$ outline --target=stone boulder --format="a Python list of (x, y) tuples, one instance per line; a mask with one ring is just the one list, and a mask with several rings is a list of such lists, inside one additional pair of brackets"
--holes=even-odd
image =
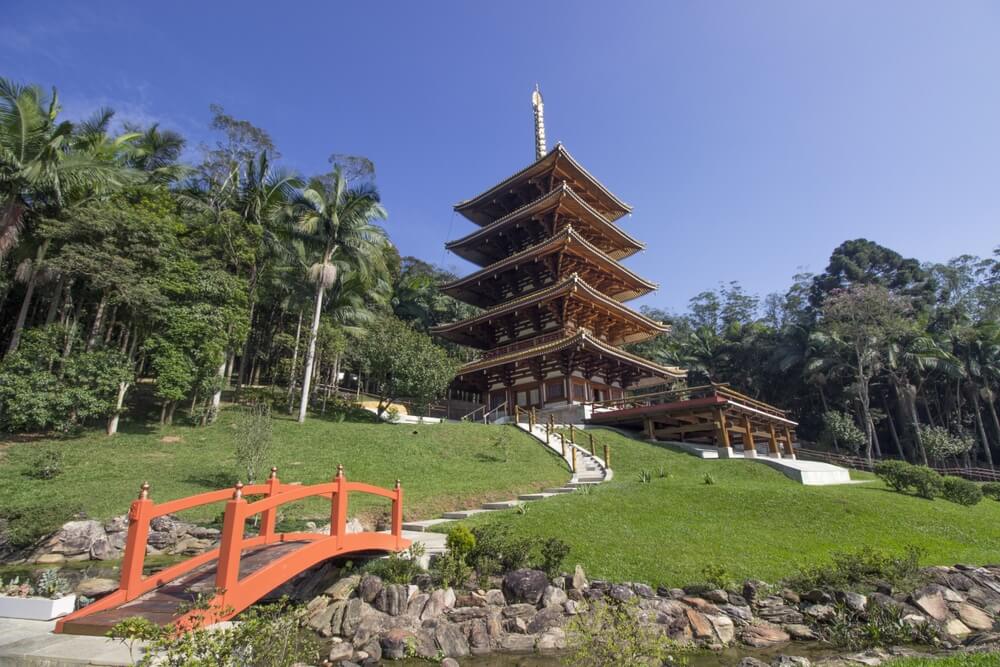
[(766, 623), (758, 623), (747, 627), (742, 630), (740, 634), (740, 641), (749, 646), (757, 648), (763, 648), (790, 641), (790, 635), (783, 630), (773, 625)]
[(367, 603), (372, 604), (383, 590), (384, 584), (380, 577), (372, 575), (366, 575), (357, 583), (357, 593), (360, 598)]
[(74, 590), (76, 594), (85, 596), (91, 598), (97, 598), (117, 590), (118, 586), (118, 582), (112, 579), (96, 577), (90, 577), (80, 581), (76, 586)]
[(505, 575), (503, 581), (503, 591), (506, 599), (511, 602), (522, 602), (537, 605), (549, 583), (548, 578), (543, 571), (527, 569), (519, 569)]
[(470, 649), (468, 642), (465, 635), (460, 626), (452, 623), (440, 622), (435, 629), (434, 636), (435, 642), (438, 648), (445, 657), (463, 657), (469, 655)]
[(409, 591), (407, 585), (396, 584), (384, 585), (377, 595), (373, 604), (374, 608), (391, 616), (397, 616), (406, 611), (409, 595)]

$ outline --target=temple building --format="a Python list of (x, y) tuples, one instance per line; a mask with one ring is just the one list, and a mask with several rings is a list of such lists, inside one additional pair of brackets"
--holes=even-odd
[(480, 358), (460, 368), (451, 389), (494, 408), (502, 405), (547, 408), (622, 398), (627, 389), (674, 382), (687, 376), (683, 369), (662, 366), (621, 349), (623, 345), (643, 341), (669, 330), (669, 325), (651, 319), (624, 304), (656, 289), (656, 285), (624, 267), (621, 262), (645, 247), (617, 224), (632, 209), (585, 170), (560, 143), (550, 152), (546, 150), (542, 98), (537, 88), (532, 97), (535, 120), (536, 158), (530, 165), (480, 194), (456, 205), (454, 209), (478, 227), (474, 232), (446, 244), (448, 250), (482, 268), (441, 288), (445, 293), (483, 310), (477, 316), (435, 327), (432, 332), (454, 342), (482, 350)]

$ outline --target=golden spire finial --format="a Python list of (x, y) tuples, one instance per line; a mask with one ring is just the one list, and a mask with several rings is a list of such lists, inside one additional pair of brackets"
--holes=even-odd
[(535, 127), (535, 137), (536, 159), (539, 159), (547, 154), (544, 124), (544, 108), (543, 99), (537, 82), (535, 88), (532, 94), (532, 104), (534, 113)]

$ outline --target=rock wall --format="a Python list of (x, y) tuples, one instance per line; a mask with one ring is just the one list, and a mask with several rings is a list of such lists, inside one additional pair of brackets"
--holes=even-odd
[[(355, 575), (340, 579), (308, 603), (306, 625), (321, 636), (333, 640), (330, 661), (376, 662), (415, 654), (428, 659), (443, 656), (454, 658), (498, 652), (560, 651), (573, 639), (565, 630), (571, 619), (599, 602), (634, 604), (638, 619), (679, 642), (712, 649), (735, 645), (764, 648), (817, 639), (848, 609), (856, 619), (863, 619), (870, 604), (897, 608), (906, 624), (932, 624), (940, 638), (937, 648), (1000, 647), (1000, 634), (995, 633), (1000, 606), (1000, 567), (957, 566), (927, 569), (925, 586), (910, 592), (895, 592), (886, 584), (870, 595), (844, 590), (779, 591), (761, 581), (747, 581), (740, 591), (654, 588), (640, 583), (589, 582), (580, 567), (573, 575), (551, 579), (537, 570), (519, 570), (506, 574), (495, 589), (460, 591), (428, 587), (428, 578), (409, 585), (389, 584), (372, 575)], [(867, 664), (879, 664), (877, 652), (863, 657)]]

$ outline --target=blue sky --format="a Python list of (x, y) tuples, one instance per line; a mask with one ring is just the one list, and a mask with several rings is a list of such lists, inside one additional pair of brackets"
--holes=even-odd
[(67, 115), (78, 117), (105, 103), (133, 120), (156, 121), (185, 133), (195, 145), (208, 139), (209, 104), (215, 102), (270, 131), (289, 166), (307, 174), (323, 171), (330, 153), (364, 154), (374, 160), (390, 220), (387, 227), (401, 251), (466, 273), (471, 267), (443, 250), (445, 240), (467, 234), (474, 226), (452, 212), (452, 204), (482, 191), (534, 159), (530, 92), (537, 81), (545, 94), (548, 142), (561, 141), (593, 173), (635, 209), (623, 225), (649, 248), (627, 264), (662, 287), (639, 302), (679, 310), (693, 294), (731, 279), (760, 294), (784, 289), (798, 270), (821, 271), (833, 247), (848, 238), (866, 237), (921, 260), (941, 261), (963, 253), (986, 255), (1000, 243), (1000, 2), (891, 1), (533, 2), (75, 2), (7, 0), (0, 32), (0, 76), (58, 86)]

